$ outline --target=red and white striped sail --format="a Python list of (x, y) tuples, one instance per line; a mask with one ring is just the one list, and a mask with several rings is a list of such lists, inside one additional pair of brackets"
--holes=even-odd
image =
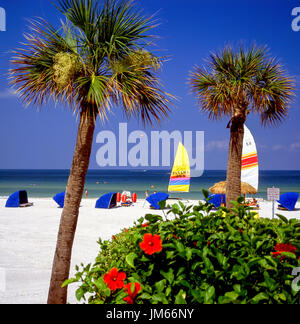
[(259, 180), (259, 170), (258, 157), (256, 145), (253, 137), (249, 129), (245, 126), (244, 129), (243, 153), (242, 158), (242, 171), (241, 175), (242, 181), (247, 183), (254, 187), (257, 191), (258, 190)]

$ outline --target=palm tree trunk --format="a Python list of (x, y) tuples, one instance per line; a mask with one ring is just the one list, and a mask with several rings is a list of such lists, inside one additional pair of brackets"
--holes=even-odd
[(230, 137), (229, 154), (227, 170), (227, 177), (226, 200), (226, 207), (231, 208), (232, 206), (231, 201), (236, 201), (241, 195), (241, 166), (243, 145), (244, 133), (244, 128), (245, 118), (239, 116), (233, 118), (232, 121), (230, 131)]
[(53, 265), (48, 298), (48, 304), (65, 304), (67, 301), (67, 287), (61, 288), (63, 282), (69, 278), (72, 250), (79, 213), (79, 209), (83, 194), (86, 176), (88, 170), (92, 146), (95, 127), (95, 118), (91, 116), (87, 116), (81, 113), (76, 145), (71, 169), (66, 190), (64, 208), (62, 213)]

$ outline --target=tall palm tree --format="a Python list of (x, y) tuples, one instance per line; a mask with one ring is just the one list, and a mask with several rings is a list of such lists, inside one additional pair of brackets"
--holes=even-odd
[(248, 113), (255, 113), (260, 115), (262, 125), (277, 124), (287, 117), (289, 104), (293, 94), (294, 84), (292, 79), (275, 59), (270, 57), (265, 47), (259, 47), (253, 46), (248, 50), (241, 48), (235, 50), (230, 47), (226, 47), (219, 53), (214, 53), (210, 55), (207, 65), (201, 68), (197, 67), (191, 72), (190, 85), (192, 91), (198, 99), (202, 111), (208, 114), (209, 119), (220, 119), (226, 117), (230, 118), (228, 126), (230, 129), (230, 137), (229, 154), (227, 172), (227, 191), (226, 206), (232, 207), (231, 201), (235, 201), (241, 194), (241, 165), (244, 131), (244, 125), (247, 119)]
[(17, 49), (12, 60), (13, 67), (10, 71), (13, 85), (27, 104), (34, 104), (38, 107), (51, 100), (68, 104), (79, 118), (78, 135), (65, 196), (65, 203), (61, 218), (48, 298), (48, 304), (64, 304), (67, 300), (67, 288), (60, 288), (69, 275), (72, 249), (78, 218), (79, 208), (83, 193), (86, 175), (88, 170), (93, 138), (97, 116), (104, 120), (112, 107), (120, 106), (127, 116), (135, 115), (145, 123), (158, 122), (169, 114), (168, 104), (171, 97), (161, 90), (156, 73), (162, 61), (144, 49), (149, 43), (149, 32), (154, 26), (152, 19), (145, 17), (135, 9), (131, 2), (120, 0), (58, 0), (57, 7), (67, 19), (58, 30), (42, 19), (38, 19), (32, 22), (31, 33), (26, 35), (27, 42), (23, 49)]

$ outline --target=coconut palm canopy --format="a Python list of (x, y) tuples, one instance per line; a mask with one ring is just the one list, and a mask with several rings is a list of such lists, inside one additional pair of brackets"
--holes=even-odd
[[(223, 181), (216, 184), (208, 190), (212, 193), (215, 194), (226, 194), (226, 190), (227, 182), (225, 181)], [(241, 194), (245, 195), (246, 194), (256, 194), (257, 192), (257, 190), (249, 184), (244, 182), (241, 182)]]
[(66, 19), (58, 30), (43, 19), (37, 19), (31, 22), (31, 33), (25, 35), (27, 42), (24, 48), (16, 50), (12, 62), (14, 66), (10, 71), (12, 83), (26, 104), (33, 103), (40, 107), (51, 98), (64, 104), (68, 103), (76, 113), (83, 111), (88, 114), (105, 118), (112, 105), (122, 107), (127, 116), (136, 115), (145, 123), (159, 120), (167, 116), (169, 110), (168, 105), (170, 96), (161, 90), (156, 73), (163, 61), (144, 49), (150, 41), (150, 37), (148, 33), (155, 25), (150, 18), (146, 18), (132, 6), (132, 2), (111, 0), (98, 1), (88, 0), (59, 0), (57, 6)]
[(265, 47), (260, 47), (252, 46), (248, 51), (241, 47), (236, 50), (228, 46), (223, 49), (220, 53), (212, 53), (208, 61), (207, 67), (200, 68), (197, 65), (191, 75), (190, 84), (192, 92), (197, 96), (202, 110), (208, 114), (211, 119), (219, 119), (225, 116), (231, 117), (235, 115), (239, 115), (243, 112), (247, 114), (251, 112), (258, 113), (263, 124), (275, 124), (283, 120), (287, 116), (289, 104), (295, 87), (293, 78), (289, 77), (287, 73), (279, 62), (269, 56), (268, 51)]

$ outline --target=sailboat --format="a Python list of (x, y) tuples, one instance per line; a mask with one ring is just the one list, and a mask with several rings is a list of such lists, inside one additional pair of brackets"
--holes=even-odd
[(182, 143), (180, 141), (177, 151), (169, 184), (168, 192), (189, 192), (190, 188), (190, 162), (189, 157), (187, 151)]
[(244, 139), (243, 143), (242, 164), (241, 181), (249, 184), (253, 187), (258, 191), (259, 181), (259, 170), (258, 157), (257, 150), (254, 138), (249, 129), (245, 126), (244, 127)]

